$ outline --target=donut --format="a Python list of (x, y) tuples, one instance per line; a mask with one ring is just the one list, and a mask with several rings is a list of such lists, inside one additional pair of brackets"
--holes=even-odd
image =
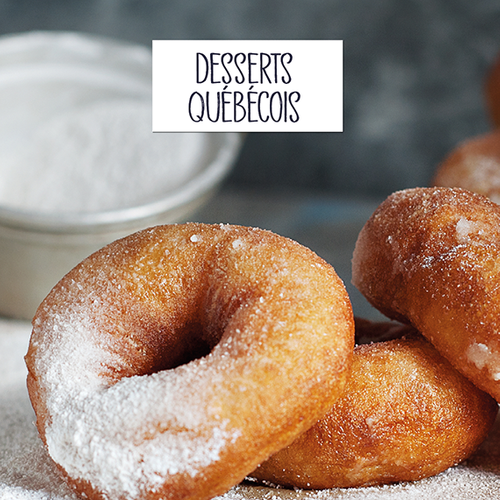
[[(494, 423), (498, 407), (494, 399), (479, 389), (464, 377), (427, 341), (410, 327), (400, 327), (399, 333), (408, 333), (408, 337), (356, 346), (350, 376), (342, 396), (322, 419), (289, 446), (273, 455), (250, 475), (250, 480), (289, 488), (320, 489), (339, 487), (357, 487), (417, 480), (437, 474), (469, 457), (485, 438)], [(374, 323), (373, 337), (377, 338), (382, 333), (393, 335), (397, 329), (388, 323)]]
[(500, 206), (481, 195), (459, 188), (434, 187), (409, 189), (393, 193), (378, 207), (362, 229), (356, 242), (352, 263), (352, 282), (373, 305), (389, 318), (413, 325), (464, 375), (482, 389), (500, 401), (500, 263)]
[(323, 416), (342, 391), (351, 362), (354, 343), (354, 326), (350, 302), (343, 284), (331, 266), (305, 247), (268, 231), (236, 226), (189, 223), (154, 227), (117, 240), (84, 260), (57, 284), (37, 309), (26, 359), (29, 395), (36, 415), (36, 426), (51, 458), (76, 490), (90, 499), (209, 499), (230, 489), (272, 454), (290, 443)]
[(487, 74), (485, 85), (485, 98), (487, 110), (494, 126), (496, 127), (500, 127), (500, 55), (498, 55)]
[(467, 140), (458, 145), (445, 159), (439, 166), (431, 183), (433, 186), (448, 187), (460, 187), (486, 196), (496, 203), (500, 203), (500, 129)]

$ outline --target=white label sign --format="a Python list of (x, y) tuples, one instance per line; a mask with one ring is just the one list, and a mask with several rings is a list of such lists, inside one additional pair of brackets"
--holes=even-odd
[(153, 132), (341, 132), (343, 128), (343, 42), (339, 40), (185, 40), (181, 41), (165, 40), (154, 40), (152, 45), (153, 55), (152, 79), (153, 103)]

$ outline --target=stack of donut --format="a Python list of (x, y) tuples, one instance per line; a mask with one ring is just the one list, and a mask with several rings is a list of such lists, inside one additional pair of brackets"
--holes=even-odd
[[(354, 317), (346, 290), (332, 267), (311, 251), (293, 241), (263, 230), (227, 225), (184, 224), (153, 227), (114, 242), (83, 261), (56, 285), (37, 310), (27, 356), (28, 388), (42, 442), (65, 479), (86, 498), (130, 500), (209, 500), (246, 478), (263, 484), (305, 489), (362, 486), (414, 480), (434, 475), (468, 458), (485, 438), (496, 418), (500, 390), (500, 207), (474, 190), (500, 201), (500, 130), (463, 146), (442, 165), (435, 184), (458, 187), (415, 188), (394, 193), (376, 210), (359, 235), (353, 258), (353, 282), (374, 306), (395, 322), (375, 324)], [(500, 84), (488, 83), (494, 118), (500, 128)], [(500, 81), (500, 61), (490, 79)]]
[[(208, 499), (224, 492), (247, 477), (262, 483), (304, 488), (348, 487), (418, 479), (437, 473), (467, 458), (485, 438), (497, 413), (497, 402), (457, 371), (480, 383), (461, 364), (495, 376), (495, 348), (478, 334), (448, 361), (416, 331), (400, 326), (356, 321), (357, 336), (373, 343), (354, 347), (354, 322), (349, 297), (332, 267), (311, 251), (290, 240), (262, 230), (236, 226), (188, 224), (155, 227), (114, 242), (83, 261), (56, 285), (36, 312), (27, 357), (29, 394), (36, 414), (38, 431), (51, 457), (70, 485), (89, 499)], [(431, 264), (431, 253), (421, 263), (406, 269), (405, 242), (411, 255), (418, 242), (399, 241), (394, 216), (374, 216), (389, 231), (374, 243), (369, 236), (373, 222), (361, 234), (354, 258), (357, 285), (379, 306), (371, 291), (382, 287), (382, 309), (396, 319), (408, 320), (441, 348), (446, 342), (448, 329), (429, 317), (449, 304), (418, 296), (411, 283), (405, 285), (395, 270), (414, 276)], [(460, 244), (485, 232), (487, 222), (468, 219), (455, 232)], [(412, 299), (411, 307), (427, 313), (427, 321), (417, 321), (390, 298), (388, 289)], [(464, 330), (473, 328), (479, 309), (469, 308), (457, 317)], [(395, 266), (382, 260), (389, 253), (384, 245), (391, 239)], [(443, 278), (443, 287), (456, 289)], [(488, 391), (489, 384), (476, 384)]]
[(37, 310), (27, 357), (28, 389), (37, 418), (36, 424), (50, 456), (77, 491), (92, 499), (208, 499), (224, 492), (243, 479), (272, 454), (285, 447), (324, 416), (342, 392), (351, 365), (354, 342), (354, 324), (350, 302), (345, 289), (332, 267), (311, 251), (293, 241), (263, 230), (227, 225), (189, 224), (152, 227), (113, 243), (83, 261), (57, 284)]

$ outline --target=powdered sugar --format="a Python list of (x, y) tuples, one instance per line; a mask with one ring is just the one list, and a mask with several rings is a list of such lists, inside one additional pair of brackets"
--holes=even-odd
[(460, 244), (468, 242), (472, 236), (477, 235), (483, 235), (488, 231), (483, 228), (484, 224), (482, 224), (476, 221), (470, 220), (462, 216), (458, 221), (456, 225), (456, 234), (458, 243)]
[(118, 209), (139, 205), (156, 200), (175, 190), (203, 168), (207, 149), (207, 136), (202, 134), (152, 134), (151, 129), (151, 103), (146, 99), (113, 100), (101, 101), (60, 114), (43, 124), (34, 134), (27, 148), (1, 162), (0, 169), (0, 204), (13, 208), (49, 212), (91, 212)]
[(487, 373), (490, 378), (495, 381), (500, 381), (500, 354), (492, 350), (488, 345), (479, 342), (475, 342), (470, 344), (466, 351), (466, 355), (469, 361), (475, 365), (478, 369), (482, 370), (483, 368), (487, 368)]
[[(47, 430), (47, 441), (49, 452), (55, 461), (64, 465), (68, 473), (74, 477), (92, 477), (94, 485), (112, 495), (134, 498), (143, 486), (152, 490), (162, 485), (165, 476), (186, 473), (194, 477), (203, 468), (218, 460), (226, 441), (235, 438), (237, 434), (226, 432), (223, 424), (210, 430), (208, 435), (198, 433), (202, 412), (195, 409), (196, 403), (183, 397), (178, 374), (168, 371), (145, 378), (132, 378), (124, 379), (108, 390), (94, 396), (90, 399), (67, 401), (67, 418), (59, 418)], [(157, 432), (156, 427), (160, 420), (166, 432)], [(138, 425), (144, 434), (138, 432)], [(188, 406), (191, 411), (183, 411)], [(151, 401), (159, 402), (152, 406)]]
[[(58, 415), (46, 429), (48, 451), (54, 461), (62, 465), (71, 476), (77, 478), (93, 478), (93, 484), (112, 495), (135, 498), (141, 485), (151, 489), (161, 485), (162, 477), (179, 473), (196, 474), (204, 467), (217, 460), (225, 443), (238, 437), (238, 431), (226, 431), (224, 420), (201, 434), (199, 428), (205, 428), (203, 418), (206, 413), (206, 403), (199, 393), (193, 395), (189, 388), (195, 378), (199, 378), (204, 368), (203, 360), (191, 363), (188, 370), (185, 366), (147, 376), (125, 378), (109, 387), (104, 377), (98, 377), (102, 367), (111, 364), (113, 355), (102, 346), (99, 333), (86, 314), (79, 314), (78, 308), (65, 317), (56, 317), (48, 327), (59, 339), (51, 353), (39, 352), (38, 365), (44, 376), (45, 384), (49, 388), (47, 406), (50, 412)], [(47, 355), (60, 359), (59, 363), (46, 363)], [(108, 302), (97, 306), (106, 308), (113, 307)]]
[[(209, 444), (198, 442), (195, 447), (187, 449), (182, 444), (180, 435), (176, 441), (169, 440), (168, 447), (156, 449), (151, 440), (146, 440), (138, 447), (132, 440), (125, 451), (117, 446), (118, 439), (130, 438), (131, 426), (140, 418), (144, 418), (145, 425), (157, 408), (150, 405), (145, 409), (143, 402), (144, 381), (137, 377), (118, 384), (108, 391), (102, 391), (101, 398), (91, 401), (83, 396), (50, 402), (64, 408), (67, 414), (64, 425), (59, 421), (48, 431), (49, 451), (53, 451), (51, 445), (54, 441), (63, 446), (59, 454), (83, 454), (83, 460), (89, 461), (86, 467), (100, 468), (101, 479), (108, 484), (108, 491), (118, 484), (133, 496), (138, 484), (144, 483), (144, 473), (151, 484), (158, 480), (155, 471), (172, 473), (185, 470), (194, 474), (199, 466), (217, 460), (222, 443), (235, 436), (227, 436), (222, 425), (212, 431), (210, 436), (197, 436), (199, 441), (208, 440)], [(1, 320), (0, 325), (0, 372), (3, 378), (0, 387), (0, 500), (43, 500), (73, 500), (77, 498), (61, 479), (53, 464), (48, 458), (32, 424), (34, 418), (27, 396), (25, 384), (26, 370), (22, 358), (26, 351), (30, 330), (30, 324)], [(157, 392), (158, 384), (165, 384), (164, 380), (156, 382), (152, 376), (145, 391), (150, 398), (152, 391), (159, 402), (168, 394), (168, 386), (162, 394)], [(95, 423), (89, 426), (89, 420), (102, 413), (104, 413), (97, 429)], [(123, 398), (123, 391), (131, 391), (134, 395)], [(119, 469), (119, 475), (110, 474), (111, 469)], [(185, 415), (195, 419), (196, 412), (190, 412)], [(116, 424), (121, 435), (119, 437), (113, 429)], [(65, 372), (71, 379), (77, 374), (73, 373)], [(178, 399), (177, 411), (182, 407)], [(61, 381), (62, 387), (66, 385), (65, 381)]]
[(84, 213), (105, 211), (137, 206), (163, 199), (200, 174), (214, 160), (217, 147), (208, 134), (153, 134), (151, 110), (151, 51), (146, 47), (81, 34), (40, 32), (3, 37), (0, 44), (0, 205), (15, 209), (48, 213)]
[[(189, 387), (199, 386), (196, 381), (205, 380), (206, 361), (199, 360), (172, 370), (167, 370), (147, 376), (125, 377), (112, 386), (106, 376), (106, 366), (120, 366), (120, 360), (102, 331), (103, 325), (91, 318), (103, 318), (117, 310), (113, 290), (118, 289), (118, 281), (114, 281), (107, 292), (98, 287), (103, 297), (94, 297), (92, 293), (68, 305), (65, 313), (50, 315), (43, 324), (35, 320), (34, 329), (40, 335), (33, 345), (37, 350), (35, 368), (43, 377), (47, 393), (47, 408), (54, 417), (46, 429), (46, 440), (49, 453), (53, 460), (62, 465), (72, 478), (91, 479), (94, 485), (110, 494), (126, 498), (134, 498), (142, 485), (150, 490), (159, 487), (165, 475), (185, 474), (195, 475), (204, 467), (217, 460), (226, 443), (238, 438), (238, 431), (225, 429), (226, 422), (220, 421), (210, 428), (203, 420), (209, 410), (203, 394)], [(79, 292), (79, 283), (73, 282), (75, 293)]]

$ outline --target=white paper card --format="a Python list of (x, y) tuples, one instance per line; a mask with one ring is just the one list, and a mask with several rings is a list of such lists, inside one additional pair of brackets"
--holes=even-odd
[(154, 40), (152, 47), (153, 132), (341, 132), (343, 128), (343, 41), (337, 40)]

